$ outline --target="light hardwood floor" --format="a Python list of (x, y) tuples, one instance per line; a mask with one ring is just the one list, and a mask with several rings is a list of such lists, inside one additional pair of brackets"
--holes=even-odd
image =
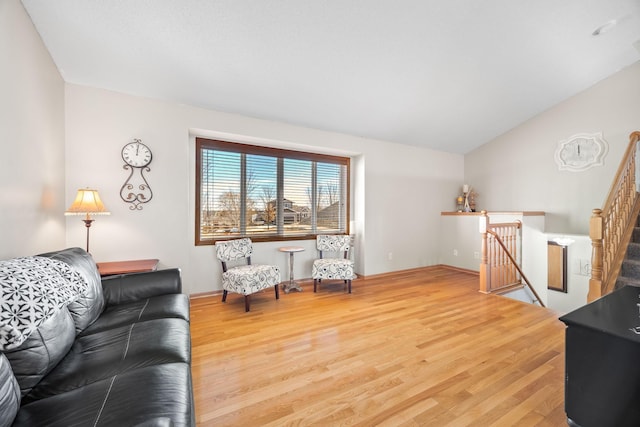
[(272, 289), (253, 296), (251, 312), (245, 314), (242, 296), (230, 294), (225, 305), (218, 296), (191, 299), (191, 319), (194, 393), (198, 425), (215, 426), (376, 426), (567, 426), (564, 410), (564, 326), (553, 311), (498, 296), (478, 293), (478, 276), (442, 267), (428, 268), (353, 281), (353, 294), (344, 293), (342, 284), (323, 284), (316, 295), (311, 282), (303, 283), (304, 292), (283, 293), (277, 302)]

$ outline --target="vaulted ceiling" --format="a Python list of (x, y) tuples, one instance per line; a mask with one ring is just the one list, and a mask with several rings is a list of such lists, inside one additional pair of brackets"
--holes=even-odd
[(66, 82), (74, 83), (281, 122), (464, 154), (640, 59), (640, 0), (195, 0), (21, 0)]

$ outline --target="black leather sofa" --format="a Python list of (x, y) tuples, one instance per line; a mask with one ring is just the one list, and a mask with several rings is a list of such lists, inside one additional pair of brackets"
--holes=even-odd
[[(190, 366), (191, 356), (188, 297), (181, 293), (181, 277), (178, 269), (113, 276), (101, 279), (92, 257), (79, 247), (37, 256), (63, 262), (86, 280), (86, 290), (75, 300), (44, 321), (16, 348), (3, 349), (0, 355), (0, 426), (172, 426), (195, 425), (195, 420)], [(14, 276), (37, 282), (45, 273), (38, 271), (26, 275), (18, 269), (12, 270), (12, 260), (0, 261), (0, 282), (4, 281), (5, 292), (0, 309), (6, 312), (12, 303), (12, 281)], [(5, 331), (0, 328), (0, 338), (7, 338)]]

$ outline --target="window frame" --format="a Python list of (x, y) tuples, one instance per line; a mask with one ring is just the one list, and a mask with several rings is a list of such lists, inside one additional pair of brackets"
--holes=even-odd
[(283, 241), (294, 240), (308, 240), (315, 239), (317, 235), (326, 233), (311, 233), (291, 235), (281, 234), (271, 234), (263, 236), (253, 234), (235, 235), (227, 237), (218, 237), (203, 239), (201, 235), (201, 212), (202, 176), (202, 149), (210, 149), (250, 155), (257, 155), (288, 159), (302, 160), (315, 162), (339, 164), (346, 167), (345, 180), (344, 185), (347, 192), (344, 196), (345, 204), (345, 219), (344, 232), (335, 232), (330, 234), (350, 234), (350, 209), (351, 187), (350, 180), (351, 176), (350, 158), (346, 157), (269, 147), (200, 137), (196, 137), (195, 192), (195, 246), (213, 245), (218, 241), (247, 237), (251, 238), (255, 242)]

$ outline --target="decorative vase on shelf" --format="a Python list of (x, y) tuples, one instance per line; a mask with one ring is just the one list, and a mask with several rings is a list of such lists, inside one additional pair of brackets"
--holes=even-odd
[(476, 212), (476, 198), (477, 194), (475, 191), (471, 191), (468, 197), (469, 205), (471, 213), (472, 212)]
[(465, 192), (464, 195), (464, 212), (470, 212), (472, 211), (470, 205), (470, 194), (469, 192)]

